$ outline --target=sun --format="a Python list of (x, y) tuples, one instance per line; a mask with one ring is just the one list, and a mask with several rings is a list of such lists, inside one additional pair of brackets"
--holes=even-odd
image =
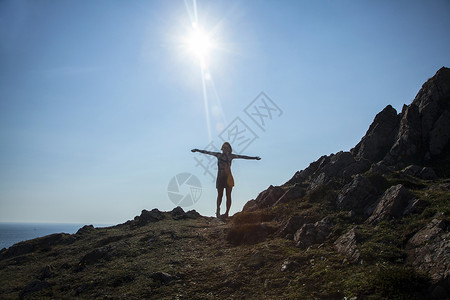
[(189, 35), (186, 40), (186, 45), (189, 51), (196, 56), (202, 61), (206, 60), (210, 54), (211, 50), (215, 47), (212, 39), (208, 33), (206, 32), (195, 23), (192, 24), (192, 29)]

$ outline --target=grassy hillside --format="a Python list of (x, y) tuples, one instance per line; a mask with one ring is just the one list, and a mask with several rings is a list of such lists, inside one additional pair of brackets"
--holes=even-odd
[[(386, 177), (365, 174), (374, 184), (390, 186), (401, 183), (417, 198), (423, 200), (423, 208), (400, 219), (385, 220), (375, 225), (353, 217), (348, 212), (336, 210), (334, 206), (337, 191), (325, 186), (303, 196), (273, 207), (251, 212), (241, 212), (226, 220), (164, 212), (161, 218), (147, 222), (131, 221), (114, 227), (97, 229), (86, 227), (74, 235), (58, 234), (18, 244), (0, 253), (0, 294), (2, 299), (30, 298), (79, 299), (324, 299), (339, 299), (355, 297), (359, 299), (423, 299), (432, 297), (431, 278), (427, 273), (412, 267), (408, 260), (406, 244), (413, 234), (437, 218), (450, 224), (450, 180), (427, 181), (394, 173)], [(329, 217), (331, 224), (329, 234), (324, 242), (304, 248), (297, 247), (291, 236), (279, 234), (284, 224), (293, 215), (307, 216), (313, 222)], [(353, 261), (336, 250), (336, 240), (350, 229), (354, 229), (359, 258)]]

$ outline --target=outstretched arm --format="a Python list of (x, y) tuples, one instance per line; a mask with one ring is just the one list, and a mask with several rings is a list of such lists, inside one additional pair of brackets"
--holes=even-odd
[(261, 158), (257, 156), (256, 157), (241, 155), (234, 155), (233, 159), (234, 158), (243, 159), (249, 159), (260, 160)]
[(199, 152), (205, 154), (216, 156), (220, 154), (219, 152), (215, 152), (203, 150), (196, 149), (192, 149), (191, 152)]

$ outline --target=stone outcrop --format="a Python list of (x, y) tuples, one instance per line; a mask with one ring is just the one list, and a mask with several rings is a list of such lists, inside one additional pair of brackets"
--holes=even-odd
[(384, 158), (394, 143), (397, 133), (399, 125), (399, 117), (396, 110), (390, 105), (388, 105), (378, 114), (376, 116), (362, 140), (350, 151), (356, 158), (364, 158), (372, 162), (377, 162)]
[(438, 283), (449, 286), (450, 274), (450, 238), (449, 225), (443, 220), (436, 218), (410, 238), (406, 246), (408, 254), (408, 261), (414, 265), (417, 268), (428, 273), (434, 283)]
[(422, 165), (429, 163), (434, 159), (449, 156), (450, 144), (450, 69), (443, 67), (431, 78), (425, 82), (413, 101), (410, 105), (404, 105), (401, 113), (397, 114), (396, 110), (389, 105), (375, 117), (366, 134), (351, 152), (356, 158), (364, 158), (373, 163), (381, 161), (388, 165), (411, 163)]
[(403, 168), (402, 173), (406, 175), (415, 177), (427, 180), (432, 180), (437, 178), (437, 176), (433, 169), (429, 167), (423, 167), (415, 165), (410, 165), (404, 169)]
[(314, 217), (313, 216), (305, 215), (294, 215), (288, 219), (282, 226), (280, 230), (278, 231), (277, 235), (284, 238), (293, 239), (293, 234), (305, 224), (310, 223), (314, 221)]
[(303, 184), (307, 183), (307, 190), (313, 190), (323, 185), (328, 184), (335, 187), (339, 187), (351, 180), (352, 176), (367, 171), (370, 167), (369, 161), (355, 158), (350, 152), (341, 151), (341, 152), (327, 156), (323, 156), (315, 162), (311, 163), (309, 167), (302, 171), (296, 173), (286, 184)]
[(296, 246), (300, 248), (305, 249), (313, 245), (323, 243), (326, 239), (330, 233), (331, 226), (333, 225), (330, 218), (327, 217), (323, 219), (313, 224), (313, 223), (304, 224), (294, 235), (294, 241), (296, 242)]
[(375, 186), (365, 177), (360, 175), (356, 175), (354, 179), (347, 185), (342, 188), (336, 200), (336, 205), (338, 209), (343, 210), (349, 210), (356, 214), (361, 215), (370, 215), (371, 211), (368, 211), (368, 207), (377, 199), (379, 192)]
[(281, 196), (285, 193), (285, 190), (278, 186), (274, 186), (270, 185), (269, 188), (260, 193), (255, 200), (250, 201), (244, 206), (243, 211), (253, 211), (257, 209), (265, 208), (271, 206), (276, 202), (278, 201)]
[(355, 263), (359, 262), (361, 254), (357, 245), (357, 235), (354, 227), (342, 235), (335, 241), (334, 245), (337, 251), (344, 256), (345, 256), (345, 260), (349, 263)]
[(399, 130), (394, 144), (384, 159), (387, 163), (394, 164), (400, 162), (412, 162), (420, 165), (443, 155), (447, 155), (450, 147), (450, 69), (443, 67), (431, 78), (424, 84), (412, 103), (408, 106), (405, 105), (402, 110)]
[(413, 198), (412, 194), (402, 185), (400, 184), (390, 188), (384, 193), (377, 206), (375, 210), (368, 220), (369, 223), (378, 223), (385, 219), (394, 218), (398, 218), (402, 216), (409, 203)]
[(157, 209), (156, 208), (150, 211), (143, 209), (140, 216), (135, 217), (136, 224), (139, 226), (143, 226), (151, 222), (156, 222), (161, 220), (165, 217), (163, 213)]

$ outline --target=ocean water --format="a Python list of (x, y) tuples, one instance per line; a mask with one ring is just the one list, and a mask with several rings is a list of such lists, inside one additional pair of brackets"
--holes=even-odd
[[(4, 248), (8, 248), (14, 244), (19, 242), (36, 238), (44, 236), (55, 233), (67, 233), (72, 234), (77, 232), (79, 228), (80, 228), (87, 224), (75, 224), (53, 223), (0, 223), (0, 250)], [(93, 225), (96, 227), (105, 227), (111, 225), (101, 224)]]

